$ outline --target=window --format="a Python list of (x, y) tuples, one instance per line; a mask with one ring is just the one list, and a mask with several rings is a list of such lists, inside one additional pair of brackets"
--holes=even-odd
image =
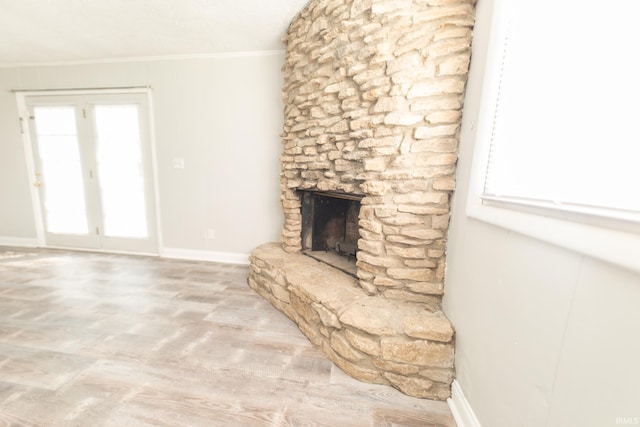
[(595, 2), (496, 0), (482, 102), (483, 106), (478, 131), (473, 183), (469, 201), (469, 215), (634, 269), (640, 269), (640, 260), (636, 260), (640, 245), (640, 130), (636, 124), (640, 116), (640, 81), (640, 64), (634, 57), (635, 45), (640, 36), (640, 30), (633, 20), (640, 12), (640, 2), (632, 0), (615, 0), (604, 6)]

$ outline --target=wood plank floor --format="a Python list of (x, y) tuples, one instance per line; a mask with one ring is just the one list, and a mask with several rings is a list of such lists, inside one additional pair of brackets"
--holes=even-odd
[(243, 266), (119, 255), (0, 247), (0, 426), (414, 426), (456, 426), (446, 404), (408, 397), (389, 387), (362, 383), (350, 378), (315, 349), (291, 321), (258, 296), (246, 285), (247, 267)]

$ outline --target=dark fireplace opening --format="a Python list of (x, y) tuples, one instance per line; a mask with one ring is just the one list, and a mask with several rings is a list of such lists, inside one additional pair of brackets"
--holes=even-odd
[(343, 193), (300, 190), (302, 221), (302, 233), (301, 237), (303, 253), (319, 261), (326, 263), (356, 277), (356, 257), (359, 234), (358, 220), (362, 196)]

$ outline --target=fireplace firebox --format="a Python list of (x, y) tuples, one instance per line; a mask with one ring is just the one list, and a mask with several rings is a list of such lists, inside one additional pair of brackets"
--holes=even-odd
[(362, 196), (337, 192), (328, 192), (300, 190), (299, 194), (301, 201), (302, 225), (301, 237), (302, 243), (302, 252), (306, 255), (337, 268), (350, 275), (356, 277), (356, 257), (359, 236), (358, 227), (358, 220)]

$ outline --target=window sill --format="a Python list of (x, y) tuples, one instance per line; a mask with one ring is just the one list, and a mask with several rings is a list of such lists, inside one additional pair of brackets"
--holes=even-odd
[(543, 241), (640, 273), (640, 235), (635, 233), (559, 219), (502, 207), (483, 205), (479, 197), (474, 197), (475, 200), (468, 200), (467, 209), (467, 215), (473, 218)]

